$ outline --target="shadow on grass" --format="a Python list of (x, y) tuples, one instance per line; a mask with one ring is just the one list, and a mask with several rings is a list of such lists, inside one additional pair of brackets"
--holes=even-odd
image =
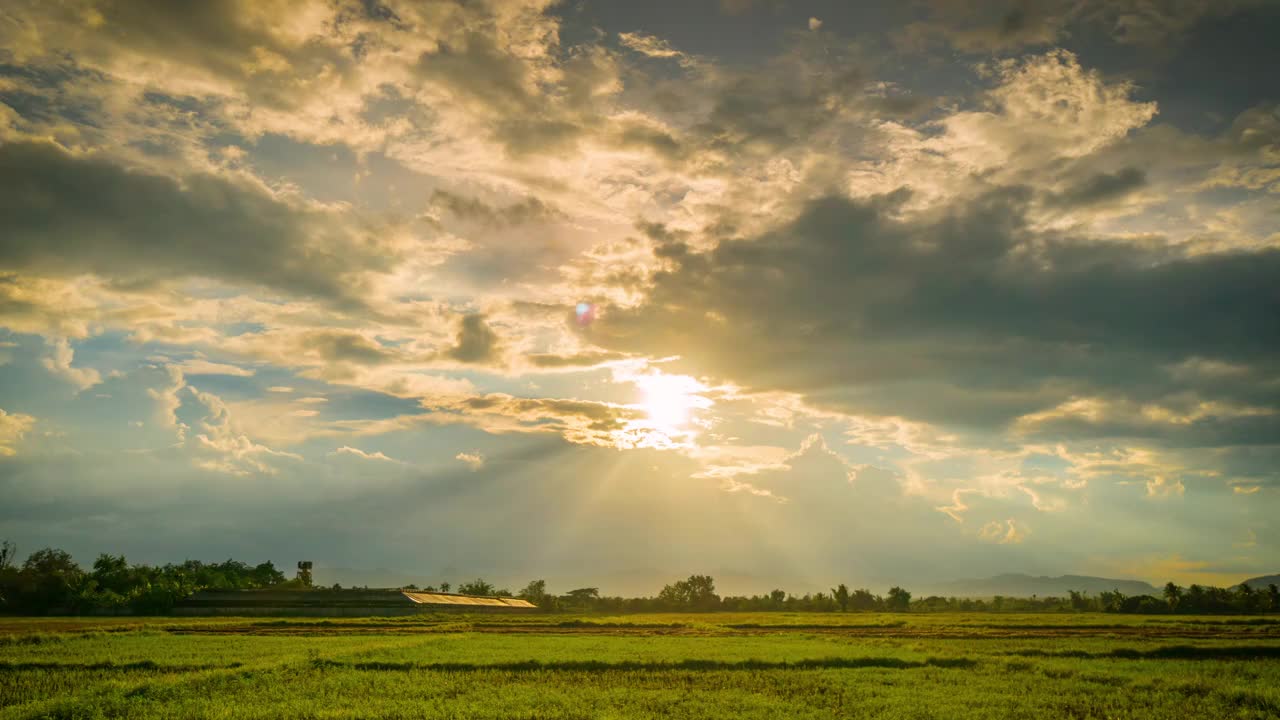
[(0, 673), (32, 671), (63, 671), (68, 672), (91, 671), (158, 671), (176, 673), (220, 669), (229, 669), (241, 667), (242, 663), (172, 665), (160, 664), (150, 660), (145, 660), (127, 663), (105, 662), (88, 663), (40, 662), (8, 662), (0, 661)]
[(1170, 618), (1154, 618), (1146, 620), (1147, 623), (1156, 624), (1172, 624), (1218, 626), (1265, 626), (1280, 625), (1280, 619), (1264, 618), (1203, 619), (1179, 617), (1175, 616)]
[(373, 671), (401, 671), (424, 670), (448, 672), (476, 672), (493, 671), (516, 672), (609, 672), (736, 671), (834, 669), (878, 668), (903, 669), (931, 667), (954, 668), (967, 668), (975, 666), (977, 661), (966, 658), (930, 658), (920, 661), (886, 657), (865, 657), (861, 658), (825, 658), (788, 661), (744, 660), (739, 661), (685, 660), (675, 662), (649, 661), (559, 661), (545, 662), (536, 660), (501, 663), (488, 663), (342, 662), (320, 659), (312, 661), (311, 666), (318, 669), (349, 669)]
[(753, 623), (726, 624), (722, 626), (731, 629), (756, 630), (831, 630), (835, 631), (854, 630), (875, 630), (901, 628), (907, 625), (907, 621), (894, 621), (890, 622), (867, 624), (843, 624), (835, 623), (821, 624), (817, 623), (805, 624), (775, 624)]
[(1092, 652), (1080, 650), (1065, 650), (1059, 651), (1034, 649), (1013, 651), (1004, 654), (1025, 657), (1042, 657), (1096, 659), (1166, 659), (1199, 660), (1272, 658), (1280, 658), (1280, 646), (1236, 646), (1222, 647), (1200, 646), (1169, 646), (1147, 650), (1141, 650), (1126, 648), (1119, 648), (1103, 652)]

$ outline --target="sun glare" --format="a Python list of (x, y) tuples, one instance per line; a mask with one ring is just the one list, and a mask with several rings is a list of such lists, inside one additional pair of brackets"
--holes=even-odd
[(632, 380), (642, 394), (640, 404), (653, 428), (669, 434), (677, 434), (688, 430), (693, 420), (693, 413), (697, 410), (708, 406), (711, 402), (697, 393), (707, 388), (690, 376), (655, 373), (635, 376)]

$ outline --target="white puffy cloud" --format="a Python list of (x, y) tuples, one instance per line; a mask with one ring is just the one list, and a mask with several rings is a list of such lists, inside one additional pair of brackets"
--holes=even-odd
[(51, 340), (51, 351), (42, 361), (46, 369), (52, 374), (74, 385), (77, 389), (82, 391), (101, 383), (101, 374), (93, 368), (79, 367), (73, 367), (74, 353), (67, 338), (58, 337)]
[(1025, 541), (1030, 532), (1026, 527), (1021, 525), (1015, 520), (1011, 518), (1003, 522), (997, 521), (991, 521), (985, 524), (979, 531), (979, 536), (985, 541), (1001, 544), (1019, 544)]
[(486, 459), (484, 455), (478, 451), (471, 451), (469, 452), (461, 452), (456, 455), (454, 459), (462, 463), (474, 472), (483, 468), (485, 464)]
[(335, 455), (340, 456), (344, 455), (366, 460), (396, 463), (400, 463), (400, 461), (394, 459), (379, 451), (371, 453), (354, 447), (347, 446), (343, 446), (336, 449), (331, 455)]
[(21, 413), (9, 413), (0, 408), (0, 456), (11, 456), (17, 453), (16, 446), (35, 423), (35, 418), (29, 415)]

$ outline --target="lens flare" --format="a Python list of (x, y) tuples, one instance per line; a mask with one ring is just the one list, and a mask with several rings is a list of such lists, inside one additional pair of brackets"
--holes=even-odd
[(576, 319), (579, 325), (584, 326), (590, 325), (595, 320), (595, 307), (592, 303), (586, 302), (579, 302), (576, 306), (575, 311)]

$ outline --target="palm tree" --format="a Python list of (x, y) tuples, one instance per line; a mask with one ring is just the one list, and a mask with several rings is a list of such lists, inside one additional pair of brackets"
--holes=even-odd
[(843, 583), (832, 589), (832, 596), (839, 606), (842, 612), (846, 612), (850, 599), (850, 592), (846, 585)]

